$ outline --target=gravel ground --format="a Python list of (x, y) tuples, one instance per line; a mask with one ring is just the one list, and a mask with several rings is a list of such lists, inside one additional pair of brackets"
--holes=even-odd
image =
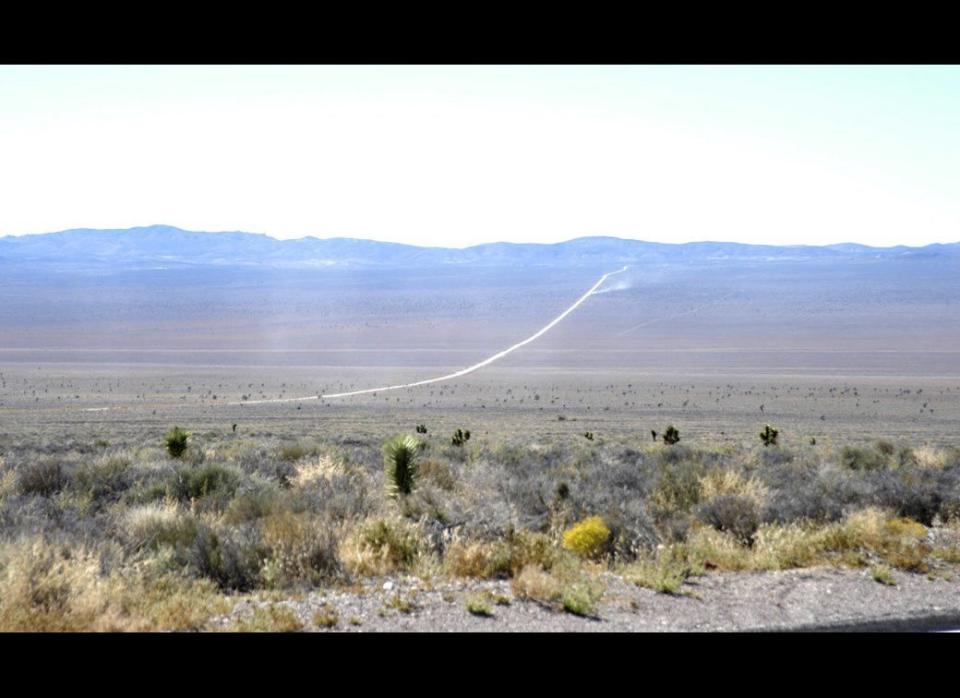
[[(270, 601), (248, 597), (238, 602), (231, 616), (218, 619), (215, 625), (228, 630), (234, 620), (251, 616), (257, 606), (279, 605), (294, 611), (307, 631), (326, 630), (315, 623), (316, 612), (333, 609), (337, 622), (330, 630), (362, 632), (608, 632), (811, 631), (816, 630), (917, 631), (960, 629), (960, 578), (951, 575), (935, 578), (893, 571), (894, 587), (875, 582), (869, 570), (806, 569), (763, 573), (714, 573), (687, 581), (682, 595), (672, 596), (636, 587), (612, 575), (605, 576), (606, 590), (596, 618), (582, 618), (532, 602), (515, 599), (508, 581), (423, 581), (411, 577), (369, 581), (353, 589), (315, 591), (298, 598)], [(486, 594), (491, 615), (486, 617), (471, 614), (466, 607), (466, 597)]]

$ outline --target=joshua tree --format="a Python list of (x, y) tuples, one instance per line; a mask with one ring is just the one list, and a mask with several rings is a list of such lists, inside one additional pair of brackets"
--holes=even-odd
[(426, 426), (422, 424), (420, 424), (416, 426), (416, 432), (419, 434), (427, 434), (428, 431)]
[(417, 463), (417, 456), (423, 444), (413, 436), (402, 435), (396, 437), (385, 444), (383, 451), (384, 456), (388, 496), (409, 495), (414, 489), (418, 470)]
[(452, 439), (452, 445), (456, 446), (461, 447), (470, 439), (470, 430), (462, 430), (458, 428), (454, 433)]
[(180, 458), (186, 450), (188, 439), (190, 434), (176, 425), (165, 435), (166, 447), (171, 456), (175, 458)]
[(666, 444), (671, 445), (678, 443), (680, 439), (679, 432), (673, 425), (669, 425), (665, 430), (663, 434), (663, 440)]
[(588, 431), (584, 433), (584, 437), (588, 440), (592, 441), (594, 440), (594, 436), (593, 432)]
[(764, 428), (760, 433), (759, 436), (765, 447), (766, 446), (777, 445), (778, 430), (772, 427), (767, 423)]
[(654, 442), (657, 440), (658, 432), (655, 430), (651, 430), (651, 432), (652, 438)]

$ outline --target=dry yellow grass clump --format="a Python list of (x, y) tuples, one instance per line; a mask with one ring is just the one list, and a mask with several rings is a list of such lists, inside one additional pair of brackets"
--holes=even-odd
[(345, 568), (352, 573), (369, 576), (378, 576), (400, 571), (411, 571), (417, 563), (424, 549), (422, 532), (418, 526), (400, 518), (372, 518), (365, 520), (348, 532), (341, 542), (339, 548), (339, 557)]
[(915, 572), (929, 571), (928, 559), (933, 550), (925, 541), (926, 528), (915, 521), (893, 516), (890, 512), (875, 508), (868, 508), (851, 514), (844, 520), (834, 524), (795, 523), (784, 525), (769, 524), (759, 527), (752, 545), (746, 545), (731, 534), (706, 526), (697, 526), (692, 529), (686, 541), (661, 548), (656, 556), (624, 566), (619, 571), (623, 576), (639, 585), (670, 593), (676, 593), (687, 576), (699, 574), (708, 569), (731, 571), (764, 571), (828, 565), (862, 567), (878, 561), (897, 569)]
[(291, 482), (295, 487), (306, 489), (322, 480), (329, 480), (338, 475), (345, 474), (346, 470), (342, 463), (327, 455), (323, 455), (313, 461), (302, 463), (298, 463), (295, 467), (295, 475), (291, 478)]
[(549, 571), (535, 564), (526, 565), (512, 580), (512, 590), (517, 598), (533, 600), (578, 615), (589, 616), (594, 614), (604, 592), (604, 585), (582, 569), (576, 561), (568, 558), (553, 566)]
[(733, 495), (743, 497), (752, 501), (759, 507), (763, 505), (769, 496), (768, 488), (755, 478), (745, 478), (735, 470), (713, 470), (700, 477), (699, 482), (701, 501), (705, 501), (721, 496)]
[(913, 458), (919, 467), (927, 469), (943, 469), (946, 464), (948, 456), (947, 452), (941, 449), (928, 446), (922, 446), (912, 451)]
[(201, 629), (211, 616), (228, 612), (230, 605), (210, 581), (189, 580), (175, 575), (156, 575), (135, 566), (107, 573), (102, 572), (101, 557), (96, 551), (83, 548), (73, 550), (35, 538), (5, 545), (0, 552), (0, 631), (133, 631)]

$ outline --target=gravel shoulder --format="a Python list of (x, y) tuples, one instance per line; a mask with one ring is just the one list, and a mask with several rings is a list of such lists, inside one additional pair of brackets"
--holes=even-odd
[[(293, 612), (307, 631), (388, 632), (692, 632), (787, 631), (925, 631), (960, 629), (960, 578), (952, 574), (935, 577), (893, 571), (894, 587), (876, 582), (869, 571), (819, 568), (761, 573), (712, 573), (688, 580), (681, 595), (673, 596), (634, 586), (609, 573), (604, 578), (606, 590), (595, 618), (578, 617), (528, 600), (515, 599), (508, 581), (421, 580), (409, 577), (371, 580), (352, 588), (314, 591), (296, 598), (240, 598), (231, 615), (216, 620), (216, 629), (231, 630), (237, 620), (252, 617), (257, 608), (281, 607)], [(491, 616), (473, 615), (467, 608), (467, 598), (485, 597)], [(317, 626), (317, 614), (327, 619), (328, 628)]]

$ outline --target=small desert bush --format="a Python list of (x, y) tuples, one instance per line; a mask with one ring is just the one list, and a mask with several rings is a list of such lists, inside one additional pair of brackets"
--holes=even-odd
[(465, 598), (465, 605), (467, 610), (470, 614), (485, 617), (491, 617), (493, 614), (489, 600), (486, 596), (479, 594), (467, 594)]
[(288, 504), (287, 500), (282, 491), (275, 485), (262, 485), (239, 493), (230, 500), (222, 515), (223, 522), (229, 525), (234, 525), (262, 518), (284, 509)]
[(296, 464), (294, 474), (288, 479), (291, 485), (298, 488), (305, 489), (325, 481), (329, 482), (333, 478), (346, 472), (345, 466), (328, 455), (324, 455), (312, 461)]
[(261, 543), (267, 558), (262, 567), (263, 584), (269, 588), (287, 587), (302, 582), (312, 585), (338, 578), (341, 572), (341, 567), (337, 552), (338, 542), (335, 529), (326, 522), (306, 514), (294, 514), (288, 511), (282, 511), (268, 516), (261, 521)]
[(896, 449), (895, 445), (890, 441), (886, 439), (881, 439), (876, 442), (876, 450), (885, 457), (890, 457), (895, 453)]
[(597, 559), (605, 552), (611, 533), (601, 517), (595, 516), (583, 520), (573, 526), (563, 533), (563, 543), (565, 548), (574, 552), (582, 557), (593, 559)]
[(496, 564), (498, 549), (494, 543), (478, 541), (467, 542), (456, 540), (450, 544), (444, 552), (443, 563), (447, 573), (454, 576), (472, 578), (489, 578), (495, 576), (499, 571)]
[(269, 606), (255, 608), (251, 616), (239, 619), (234, 622), (230, 630), (236, 632), (299, 632), (303, 630), (303, 624), (290, 608), (272, 602)]
[(523, 568), (531, 565), (548, 571), (571, 554), (563, 550), (548, 535), (524, 530), (516, 531), (510, 530), (504, 537), (493, 541), (467, 541), (455, 540), (447, 546), (444, 555), (444, 566), (447, 572), (455, 576), (482, 578), (508, 578), (516, 576)]
[(565, 611), (575, 615), (589, 617), (595, 616), (598, 605), (604, 593), (603, 585), (594, 580), (584, 578), (564, 586), (560, 601)]
[(946, 466), (948, 459), (948, 453), (944, 450), (926, 446), (912, 450), (912, 459), (917, 466), (924, 469), (942, 469)]
[(178, 426), (174, 426), (164, 437), (167, 450), (171, 457), (176, 458), (180, 458), (186, 451), (190, 434)]
[(688, 513), (701, 501), (701, 480), (707, 469), (698, 462), (691, 460), (685, 460), (674, 464), (662, 464), (659, 469), (658, 478), (650, 499), (657, 518), (664, 518), (670, 514), (677, 512)]
[(197, 535), (200, 524), (195, 517), (182, 511), (172, 501), (161, 504), (151, 504), (136, 506), (126, 510), (122, 523), (122, 528), (130, 545), (133, 550), (155, 550), (164, 546), (185, 547), (191, 544)]
[(680, 440), (679, 431), (673, 425), (669, 425), (664, 431), (662, 437), (665, 444), (672, 445), (678, 443)]
[(168, 481), (168, 495), (180, 501), (198, 500), (207, 497), (217, 498), (225, 502), (229, 500), (236, 491), (240, 481), (240, 476), (234, 470), (218, 465), (210, 465), (199, 468), (184, 468), (177, 471)]
[(688, 577), (704, 573), (702, 567), (693, 562), (685, 556), (683, 546), (668, 546), (660, 548), (655, 556), (643, 558), (618, 569), (620, 575), (626, 580), (637, 585), (662, 593), (674, 595), (681, 593), (682, 585)]
[(733, 495), (742, 497), (752, 500), (758, 507), (763, 506), (769, 496), (769, 488), (756, 478), (745, 478), (735, 470), (729, 469), (717, 469), (705, 473), (699, 480), (700, 490), (699, 499), (704, 502), (716, 497)]
[(18, 489), (18, 477), (16, 472), (11, 469), (4, 469), (0, 468), (0, 501), (1, 501), (8, 496), (14, 494)]
[(127, 454), (116, 453), (104, 456), (92, 463), (83, 465), (77, 470), (74, 480), (74, 486), (86, 494), (94, 501), (104, 500), (111, 501), (120, 497), (132, 484), (132, 460)]
[(752, 544), (753, 537), (760, 524), (760, 515), (759, 508), (755, 500), (745, 496), (733, 494), (724, 494), (712, 498), (698, 507), (696, 513), (698, 519), (710, 525), (720, 531), (728, 531), (740, 542), (747, 545)]
[(419, 476), (425, 481), (431, 482), (441, 489), (447, 491), (454, 491), (456, 484), (456, 479), (449, 465), (434, 459), (428, 459), (419, 464)]
[(19, 473), (18, 487), (21, 493), (27, 495), (38, 495), (48, 497), (60, 491), (67, 485), (69, 478), (62, 464), (58, 461), (43, 459), (21, 466)]
[(280, 447), (279, 454), (279, 458), (284, 461), (293, 462), (297, 461), (307, 456), (309, 452), (307, 448), (298, 442), (291, 444), (286, 444)]
[(873, 451), (863, 448), (851, 446), (845, 446), (841, 452), (840, 460), (843, 466), (852, 470), (876, 470), (885, 467), (888, 461), (887, 455), (879, 451)]
[(892, 571), (887, 565), (876, 565), (871, 568), (871, 574), (874, 580), (886, 586), (896, 586), (896, 582), (892, 575)]
[(512, 580), (512, 588), (516, 598), (533, 600), (556, 610), (563, 610), (580, 616), (593, 616), (604, 592), (602, 584), (585, 573), (574, 563), (567, 562), (554, 566), (549, 572), (536, 564), (525, 565)]
[(402, 519), (396, 518), (375, 518), (364, 521), (347, 534), (339, 546), (339, 557), (344, 567), (352, 573), (369, 576), (377, 576), (399, 571), (409, 571), (414, 567), (425, 547), (421, 530), (416, 526)]
[(222, 591), (251, 591), (262, 584), (263, 563), (266, 554), (252, 527), (232, 527), (216, 529), (206, 525), (201, 525), (191, 545), (175, 551), (172, 564), (197, 577), (211, 579)]
[(319, 610), (314, 613), (313, 619), (314, 625), (321, 628), (330, 629), (337, 627), (339, 623), (339, 615), (334, 607), (326, 603), (324, 603)]

